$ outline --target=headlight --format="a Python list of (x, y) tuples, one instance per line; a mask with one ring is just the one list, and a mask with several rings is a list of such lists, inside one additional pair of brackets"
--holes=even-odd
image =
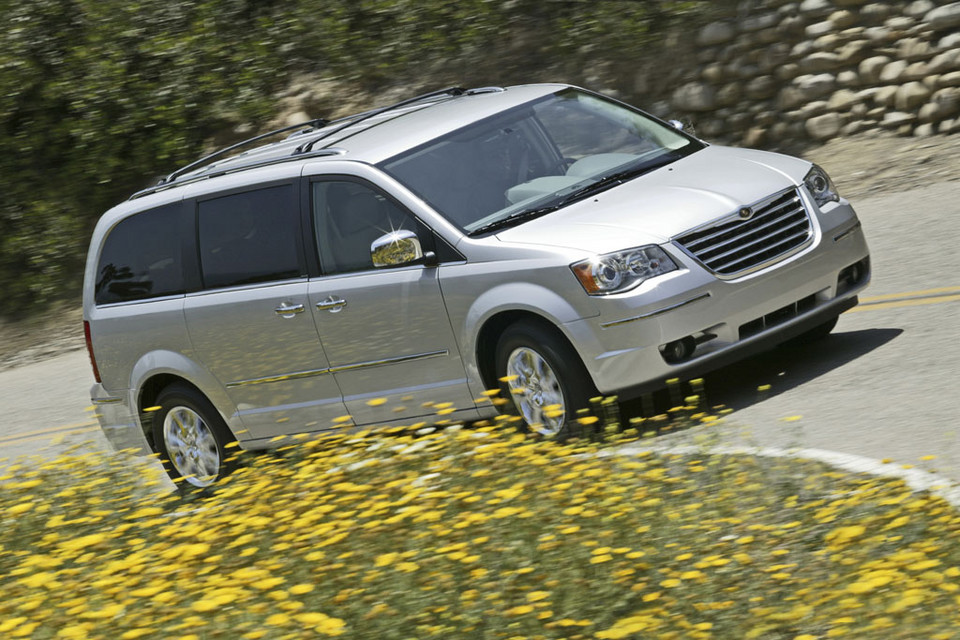
[(575, 263), (570, 267), (588, 294), (593, 295), (601, 295), (625, 291), (635, 287), (647, 279), (673, 271), (678, 268), (672, 259), (658, 246), (650, 245), (595, 257)]
[(839, 196), (832, 181), (823, 169), (814, 164), (804, 179), (804, 184), (813, 196), (818, 205), (822, 205), (828, 202), (835, 201), (839, 201)]

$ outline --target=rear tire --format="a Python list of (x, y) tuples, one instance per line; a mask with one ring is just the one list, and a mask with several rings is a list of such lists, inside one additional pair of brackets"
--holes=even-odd
[[(526, 429), (548, 437), (563, 439), (575, 433), (577, 410), (588, 407), (590, 398), (598, 395), (591, 379), (575, 350), (553, 330), (538, 323), (522, 321), (508, 327), (499, 338), (495, 354), (495, 370), (503, 396), (511, 401), (504, 405), (510, 413), (520, 416)], [(511, 378), (508, 382), (502, 378)]]
[(213, 484), (231, 471), (235, 465), (227, 446), (235, 440), (219, 413), (208, 399), (192, 387), (181, 384), (174, 384), (161, 391), (156, 403), (161, 407), (154, 415), (152, 427), (153, 439), (166, 472), (181, 490), (201, 490)]

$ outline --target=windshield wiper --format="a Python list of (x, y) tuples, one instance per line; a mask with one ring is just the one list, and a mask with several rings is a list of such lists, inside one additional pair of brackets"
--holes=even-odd
[(518, 224), (525, 221), (548, 214), (574, 202), (578, 201), (661, 167), (671, 163), (677, 158), (673, 153), (668, 153), (652, 162), (644, 163), (609, 175), (572, 192), (552, 204), (534, 209), (518, 211), (503, 218), (489, 223), (469, 232), (468, 236), (474, 236)]
[(548, 206), (535, 209), (527, 209), (516, 212), (505, 217), (489, 223), (469, 232), (468, 235), (472, 237), (488, 232), (515, 225), (528, 220), (548, 214), (560, 208), (562, 204), (553, 204)]

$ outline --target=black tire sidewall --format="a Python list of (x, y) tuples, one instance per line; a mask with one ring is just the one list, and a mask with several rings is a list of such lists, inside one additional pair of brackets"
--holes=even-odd
[(506, 368), (508, 357), (516, 348), (526, 347), (538, 353), (552, 369), (558, 380), (563, 396), (566, 414), (563, 425), (556, 437), (563, 438), (573, 434), (578, 410), (588, 407), (590, 398), (596, 394), (593, 384), (578, 355), (566, 341), (556, 335), (555, 332), (536, 323), (522, 322), (510, 326), (505, 330), (498, 341), (495, 353), (495, 370), (502, 397), (508, 401), (502, 405), (505, 412), (515, 415), (520, 415), (509, 391), (509, 383), (500, 380), (507, 375)]
[[(219, 471), (213, 484), (228, 474), (234, 465), (228, 445), (235, 440), (222, 418), (210, 401), (193, 388), (183, 385), (172, 385), (160, 393), (156, 402), (160, 408), (154, 415), (152, 426), (152, 434), (156, 450), (168, 475), (175, 480), (183, 477), (171, 460), (166, 445), (163, 432), (164, 422), (170, 410), (178, 406), (188, 407), (197, 413), (213, 433), (220, 459)], [(181, 491), (197, 491), (208, 487), (196, 487), (185, 480), (176, 483)]]

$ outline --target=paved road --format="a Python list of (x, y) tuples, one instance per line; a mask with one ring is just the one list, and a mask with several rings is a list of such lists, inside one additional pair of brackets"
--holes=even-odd
[[(736, 409), (717, 431), (726, 442), (820, 448), (933, 468), (960, 481), (960, 252), (960, 181), (863, 199), (854, 203), (863, 221), (873, 255), (874, 279), (864, 305), (843, 316), (834, 334), (816, 346), (801, 350), (782, 349), (724, 369), (706, 379), (707, 400)], [(88, 440), (98, 447), (105, 443), (89, 420), (87, 391), (92, 381), (85, 352), (74, 353), (0, 373), (0, 458), (34, 452), (62, 433), (73, 433), (67, 441)], [(759, 395), (757, 386), (771, 384), (770, 391)], [(933, 461), (920, 461), (920, 457), (936, 455)], [(801, 415), (800, 420), (782, 420)]]

